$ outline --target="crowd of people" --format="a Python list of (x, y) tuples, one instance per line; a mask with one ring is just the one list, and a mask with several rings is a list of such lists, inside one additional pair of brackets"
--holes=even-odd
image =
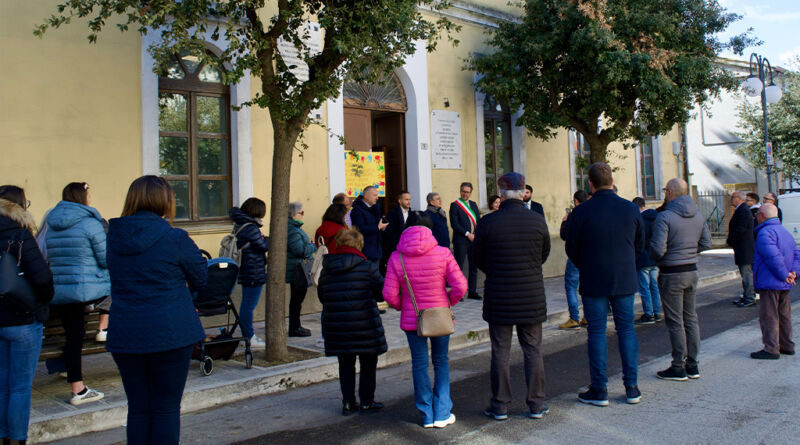
[[(496, 420), (508, 419), (511, 399), (510, 352), (514, 327), (523, 350), (529, 417), (539, 419), (547, 414), (541, 325), (548, 319), (542, 267), (551, 252), (551, 240), (542, 205), (531, 198), (533, 190), (520, 173), (509, 172), (498, 179), (499, 193), (489, 198), (485, 215), (471, 198), (473, 187), (468, 181), (459, 186), (460, 197), (445, 212), (439, 192), (427, 193), (425, 210), (412, 211), (409, 191), (397, 193), (397, 205), (385, 214), (376, 187), (367, 187), (355, 200), (342, 193), (334, 196), (311, 240), (303, 228), (305, 213), (301, 202), (289, 203), (285, 281), (290, 289), (288, 336), (305, 337), (313, 334), (301, 325), (301, 308), (309, 287), (307, 264), (322, 245), (327, 249), (318, 283), (325, 354), (338, 358), (343, 414), (376, 412), (384, 406), (375, 399), (378, 356), (388, 350), (379, 301), (398, 311), (410, 352), (415, 404), (425, 428), (443, 428), (455, 422), (450, 392), (448, 348), (455, 324), (451, 308), (464, 299), (481, 300), (491, 342), (491, 398), (483, 414)], [(101, 312), (96, 341), (104, 342), (118, 368), (128, 400), (128, 443), (179, 443), (180, 404), (194, 345), (207, 337), (192, 301), (192, 293), (207, 286), (207, 260), (185, 231), (171, 226), (176, 199), (168, 181), (156, 176), (144, 176), (131, 183), (121, 216), (108, 222), (90, 204), (89, 184), (71, 182), (37, 229), (23, 188), (0, 185), (0, 245), (8, 245), (1, 261), (14, 263), (31, 290), (28, 307), (8, 298), (0, 299), (0, 439), (26, 441), (32, 382), (41, 347), (44, 323), (50, 316), (60, 319), (67, 340), (61, 358), (46, 362), (50, 372), (63, 372), (71, 388), (70, 404), (78, 405), (102, 399), (104, 394), (85, 385), (80, 367), (87, 304)], [(674, 178), (666, 183), (664, 205), (650, 210), (642, 197), (630, 201), (618, 196), (610, 166), (599, 162), (588, 167), (589, 191), (577, 190), (559, 228), (568, 258), (563, 279), (570, 316), (561, 329), (587, 329), (590, 385), (577, 399), (595, 406), (609, 406), (606, 369), (608, 313), (612, 313), (622, 361), (626, 402), (636, 405), (643, 397), (638, 387), (638, 343), (634, 326), (662, 322), (662, 307), (672, 349), (672, 362), (657, 377), (677, 381), (699, 378), (699, 324), (695, 307), (698, 253), (711, 247), (710, 233), (683, 179)], [(734, 302), (741, 307), (753, 307), (757, 295), (764, 348), (750, 355), (755, 359), (773, 359), (794, 354), (788, 294), (800, 272), (800, 251), (781, 223), (776, 197), (734, 192), (728, 241), (742, 276), (743, 294)], [(254, 348), (264, 348), (265, 340), (255, 335), (252, 316), (266, 282), (266, 257), (271, 243), (261, 231), (266, 202), (252, 196), (230, 211), (239, 259), (241, 333)], [(633, 301), (639, 293), (643, 312), (636, 320)], [(477, 287), (478, 269), (486, 275), (482, 296)], [(356, 399), (356, 361), (361, 371)], [(433, 382), (427, 372), (431, 361), (434, 369)]]

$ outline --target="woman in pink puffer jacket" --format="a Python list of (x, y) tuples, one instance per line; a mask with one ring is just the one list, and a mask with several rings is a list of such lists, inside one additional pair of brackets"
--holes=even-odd
[[(435, 381), (432, 389), (428, 372), (428, 338), (417, 336), (416, 315), (404, 277), (401, 256), (411, 284), (419, 310), (436, 307), (444, 307), (456, 305), (467, 291), (467, 282), (449, 249), (439, 246), (431, 231), (431, 221), (423, 215), (415, 225), (405, 230), (402, 234), (396, 251), (392, 253), (388, 263), (383, 292), (384, 299), (392, 307), (401, 311), (401, 328), (406, 332), (412, 359), (412, 371), (416, 406), (422, 416), (424, 427), (444, 427), (455, 422), (455, 417), (451, 412), (452, 404), (449, 388), (449, 361), (448, 356), (449, 336), (430, 337), (431, 351)], [(446, 283), (451, 286), (450, 293), (446, 289)]]

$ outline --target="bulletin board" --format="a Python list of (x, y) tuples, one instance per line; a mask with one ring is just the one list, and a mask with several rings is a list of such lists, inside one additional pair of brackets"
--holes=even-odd
[(379, 152), (351, 152), (345, 152), (345, 166), (346, 194), (351, 197), (356, 197), (362, 194), (363, 190), (368, 186), (373, 186), (377, 188), (379, 197), (385, 197), (386, 193), (385, 186), (385, 170), (383, 153)]

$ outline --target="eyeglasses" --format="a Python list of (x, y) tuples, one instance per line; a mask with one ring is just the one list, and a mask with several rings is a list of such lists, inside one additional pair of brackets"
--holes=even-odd
[(82, 183), (84, 190), (87, 190), (88, 191), (90, 187), (89, 188), (89, 184), (84, 182), (85, 183)]
[(30, 200), (26, 200), (26, 209), (31, 207), (31, 202)]

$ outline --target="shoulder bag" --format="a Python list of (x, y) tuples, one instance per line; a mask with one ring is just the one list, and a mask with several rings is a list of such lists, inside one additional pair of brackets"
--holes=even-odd
[(9, 240), (7, 250), (0, 253), (0, 301), (8, 308), (21, 312), (29, 313), (34, 311), (36, 307), (36, 301), (35, 294), (28, 280), (24, 277), (24, 273), (21, 269), (21, 262), (23, 242), (22, 236), (19, 236), (18, 242), (18, 253), (15, 259), (12, 253), (12, 248), (16, 242)]
[(438, 337), (454, 334), (454, 317), (448, 301), (448, 307), (437, 307), (420, 310), (418, 308), (410, 281), (407, 275), (402, 254), (399, 254), (404, 276), (409, 292), (410, 296), (417, 318), (417, 335), (421, 337)]

